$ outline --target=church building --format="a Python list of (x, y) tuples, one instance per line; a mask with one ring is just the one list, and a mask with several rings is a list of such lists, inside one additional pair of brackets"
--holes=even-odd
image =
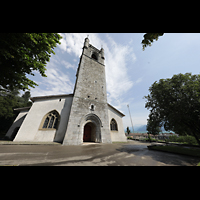
[(119, 111), (107, 102), (107, 97), (104, 59), (104, 49), (102, 48), (99, 50), (90, 44), (88, 37), (85, 40), (76, 75), (76, 81), (73, 94), (68, 94), (45, 96), (32, 97), (30, 98), (33, 103), (31, 107), (20, 108), (14, 109), (20, 112), (5, 136), (14, 141), (52, 142), (62, 143), (64, 145), (78, 145), (85, 142), (106, 143), (111, 143), (114, 141), (126, 141), (122, 119), (125, 115)]

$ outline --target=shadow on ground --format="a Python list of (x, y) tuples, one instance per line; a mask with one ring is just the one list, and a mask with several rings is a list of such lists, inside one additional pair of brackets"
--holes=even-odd
[(200, 159), (195, 157), (183, 155), (175, 154), (174, 153), (162, 152), (153, 150), (149, 150), (146, 145), (139, 145), (133, 144), (135, 145), (122, 145), (121, 148), (116, 149), (117, 151), (122, 152), (126, 152), (130, 154), (134, 154), (136, 156), (145, 158), (145, 164), (149, 166), (154, 165), (154, 161), (161, 163), (162, 163), (165, 165), (173, 165), (182, 166), (191, 165), (196, 166), (199, 161), (200, 163)]

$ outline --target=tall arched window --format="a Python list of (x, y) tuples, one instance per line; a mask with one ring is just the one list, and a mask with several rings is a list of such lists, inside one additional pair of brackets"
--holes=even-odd
[(115, 119), (112, 119), (110, 123), (110, 129), (113, 131), (118, 131), (117, 122), (116, 123)]
[(57, 129), (59, 120), (59, 116), (58, 112), (54, 110), (54, 111), (49, 112), (43, 119), (41, 124), (40, 129)]

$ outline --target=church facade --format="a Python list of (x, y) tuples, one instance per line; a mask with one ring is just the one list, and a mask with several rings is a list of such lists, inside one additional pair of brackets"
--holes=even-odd
[(47, 96), (31, 97), (33, 104), (31, 107), (21, 108), (14, 109), (20, 112), (5, 136), (15, 141), (26, 141), (49, 142), (58, 142), (64, 145), (78, 145), (84, 142), (106, 143), (110, 143), (114, 141), (126, 141), (126, 137), (124, 131), (122, 119), (125, 115), (109, 104), (107, 102), (107, 97), (104, 59), (104, 49), (102, 48), (99, 50), (90, 44), (87, 37), (84, 42), (83, 50), (80, 59), (76, 75), (76, 81), (73, 94), (55, 95)]

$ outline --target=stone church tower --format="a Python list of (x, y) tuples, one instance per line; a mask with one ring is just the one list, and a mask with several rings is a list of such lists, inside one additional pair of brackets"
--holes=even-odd
[(106, 84), (105, 70), (104, 59), (104, 49), (99, 50), (90, 44), (88, 38), (86, 38), (84, 44), (83, 49), (78, 68), (76, 76), (76, 82), (74, 90), (74, 97), (72, 103), (68, 125), (65, 136), (63, 141), (63, 145), (77, 145), (89, 141), (107, 143), (111, 143), (111, 136), (109, 128), (108, 109), (107, 99)]

